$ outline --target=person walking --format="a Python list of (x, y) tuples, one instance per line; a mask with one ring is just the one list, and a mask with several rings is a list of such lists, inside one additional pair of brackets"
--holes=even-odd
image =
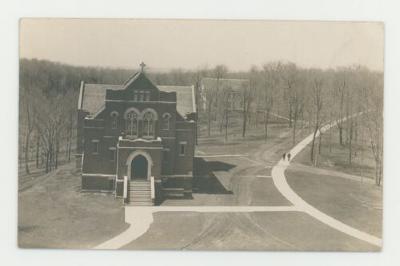
[(288, 160), (289, 161), (290, 161), (291, 155), (290, 153), (287, 154)]
[(287, 159), (286, 158), (286, 153), (284, 153), (282, 157), (283, 157), (283, 160)]

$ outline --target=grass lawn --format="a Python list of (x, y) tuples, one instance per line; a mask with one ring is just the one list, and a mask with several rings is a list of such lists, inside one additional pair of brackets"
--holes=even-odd
[[(196, 148), (197, 152), (197, 156), (212, 155), (242, 155), (240, 156), (214, 157), (196, 158), (195, 162), (193, 192), (193, 199), (168, 199), (161, 205), (192, 206), (209, 205), (207, 206), (245, 205), (266, 206), (291, 205), (279, 192), (275, 187), (271, 177), (271, 166), (277, 162), (280, 158), (282, 153), (291, 146), (291, 133), (286, 124), (278, 123), (270, 125), (268, 141), (264, 139), (264, 132), (261, 126), (257, 128), (253, 127), (249, 127), (248, 134), (244, 141), (240, 134), (230, 137), (226, 143), (224, 136), (215, 132), (209, 137), (200, 136), (199, 140), (199, 144)], [(240, 125), (230, 129), (240, 131)]]
[(35, 177), (28, 187), (24, 186), (20, 188), (18, 199), (18, 245), (22, 248), (90, 248), (116, 235), (126, 229), (128, 226), (124, 221), (124, 211), (123, 206), (120, 200), (116, 200), (113, 195), (109, 194), (93, 193), (80, 193), (80, 174), (75, 171), (74, 163), (70, 163), (62, 166), (56, 170), (46, 175)]
[(246, 128), (246, 135), (244, 139), (242, 136), (242, 114), (239, 112), (232, 112), (231, 115), (228, 131), (228, 141), (225, 140), (225, 133), (224, 128), (221, 132), (216, 121), (212, 121), (211, 128), (211, 136), (207, 136), (207, 119), (204, 115), (200, 117), (199, 128), (199, 145), (197, 149), (200, 153), (200, 156), (203, 152), (209, 154), (243, 154), (259, 146), (277, 138), (283, 132), (287, 131), (287, 121), (280, 119), (271, 119), (270, 125), (268, 127), (268, 138), (265, 142), (264, 127), (261, 120), (256, 127), (253, 123), (249, 123)]
[[(338, 143), (338, 130), (334, 128), (329, 142), (329, 136), (330, 132), (326, 132), (323, 137), (323, 145), (321, 154), (318, 158), (318, 166), (313, 173), (310, 168), (306, 171), (294, 165), (290, 166), (286, 172), (286, 176), (289, 184), (295, 192), (306, 201), (318, 209), (339, 220), (351, 226), (379, 237), (382, 237), (382, 187), (367, 183), (360, 184), (361, 181), (351, 180), (340, 177), (340, 173), (350, 174), (356, 176), (362, 176), (373, 180), (374, 176), (374, 163), (371, 151), (365, 141), (354, 141), (354, 148), (353, 161), (351, 165), (348, 162), (348, 150), (347, 146), (343, 146)], [(297, 164), (301, 164), (313, 167), (310, 161), (310, 144), (292, 161)], [(324, 173), (317, 169), (325, 169), (333, 171)]]
[(148, 232), (129, 244), (122, 249), (158, 249), (174, 250), (178, 249), (189, 250), (259, 250), (282, 251), (377, 251), (378, 248), (365, 242), (346, 235), (331, 228), (317, 221), (306, 214), (297, 212), (271, 212), (247, 214), (241, 213), (199, 213), (189, 212), (185, 213), (169, 212), (154, 213), (154, 220)]
[(277, 190), (273, 183), (272, 178), (263, 176), (270, 176), (270, 169), (265, 169), (264, 165), (251, 165), (246, 159), (235, 157), (233, 158), (222, 158), (218, 165), (223, 161), (227, 165), (234, 167), (226, 169), (213, 169), (208, 167), (207, 163), (214, 165), (216, 161), (204, 162), (201, 169), (211, 171), (208, 175), (203, 175), (194, 179), (193, 193), (191, 199), (167, 199), (161, 205), (170, 206), (245, 206), (251, 205), (254, 206), (287, 206), (292, 204)]
[(382, 237), (382, 188), (372, 184), (361, 184), (357, 181), (346, 179), (335, 176), (323, 176), (306, 172), (293, 171), (289, 168), (285, 173), (289, 184), (295, 192), (307, 202), (321, 211), (353, 227), (379, 237)]
[[(367, 178), (374, 179), (375, 173), (375, 164), (369, 144), (366, 140), (362, 141), (359, 137), (358, 141), (354, 140), (352, 156), (352, 164), (349, 164), (349, 152), (348, 145), (339, 145), (339, 135), (338, 130), (335, 126), (330, 133), (330, 130), (323, 135), (321, 154), (318, 155), (317, 167), (342, 172), (354, 175), (362, 176)], [(295, 162), (307, 165), (311, 165), (310, 155), (311, 145), (308, 145), (294, 160)], [(315, 151), (318, 152), (318, 147), (317, 145), (318, 141), (316, 141), (316, 146)], [(331, 133), (330, 139), (328, 138)]]

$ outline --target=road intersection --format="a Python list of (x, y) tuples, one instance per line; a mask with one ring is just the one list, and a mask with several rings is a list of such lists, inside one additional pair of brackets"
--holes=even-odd
[[(271, 176), (258, 175), (257, 177), (264, 178), (272, 178), (274, 184), (277, 189), (291, 204), (287, 206), (167, 206), (145, 207), (125, 206), (125, 222), (131, 225), (127, 230), (116, 236), (93, 248), (96, 249), (118, 249), (137, 239), (148, 231), (153, 221), (153, 214), (159, 212), (187, 212), (210, 213), (248, 213), (271, 212), (303, 212), (332, 228), (343, 233), (378, 247), (382, 247), (382, 239), (361, 231), (342, 222), (322, 212), (306, 202), (290, 187), (286, 180), (285, 171), (290, 164), (290, 161), (281, 159), (272, 168)], [(288, 152), (292, 159), (312, 141), (313, 133), (305, 138)], [(321, 127), (321, 132), (324, 132), (335, 126), (337, 121)], [(360, 113), (347, 117), (350, 119), (360, 114)], [(248, 159), (245, 155), (235, 156)], [(344, 118), (343, 121), (348, 118)]]

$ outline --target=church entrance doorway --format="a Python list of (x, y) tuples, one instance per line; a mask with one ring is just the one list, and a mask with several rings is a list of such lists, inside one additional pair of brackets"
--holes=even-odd
[(132, 160), (131, 165), (131, 180), (147, 180), (148, 176), (148, 162), (146, 158), (142, 155), (138, 155)]

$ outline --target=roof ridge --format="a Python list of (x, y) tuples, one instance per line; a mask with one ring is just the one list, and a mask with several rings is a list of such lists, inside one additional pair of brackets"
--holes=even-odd
[(134, 74), (136, 75), (134, 75), (123, 84), (123, 89), (127, 89), (133, 82), (143, 75), (143, 77), (149, 81), (154, 87), (158, 89), (157, 85), (142, 71), (139, 71)]
[(127, 85), (132, 82), (140, 75), (137, 75), (141, 73), (142, 72), (138, 71), (136, 72), (129, 77), (129, 78), (121, 85), (125, 87)]
[(124, 85), (117, 84), (113, 84), (99, 83), (86, 83), (85, 81), (85, 85), (95, 85), (110, 86), (122, 86)]
[(161, 86), (162, 87), (190, 87), (194, 85), (162, 85), (158, 84), (160, 85), (156, 85), (157, 87)]
[[(250, 79), (242, 78), (219, 78), (219, 80), (240, 80), (247, 81)], [(217, 80), (217, 78), (211, 77), (205, 77), (202, 79), (208, 79)]]

